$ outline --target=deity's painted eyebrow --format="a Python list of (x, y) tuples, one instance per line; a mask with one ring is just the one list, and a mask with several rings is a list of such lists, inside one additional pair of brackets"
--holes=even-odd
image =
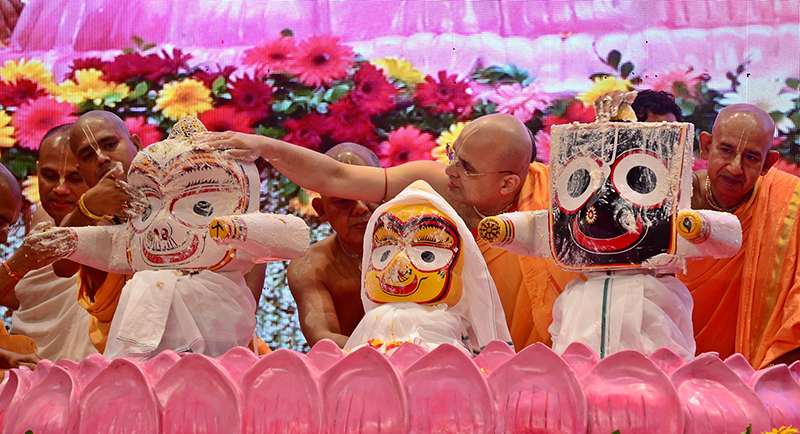
[(174, 178), (174, 182), (178, 183), (180, 188), (188, 190), (199, 190), (209, 188), (217, 189), (220, 188), (230, 188), (237, 185), (237, 181), (234, 175), (224, 168), (206, 165), (198, 167), (197, 166), (186, 168)]

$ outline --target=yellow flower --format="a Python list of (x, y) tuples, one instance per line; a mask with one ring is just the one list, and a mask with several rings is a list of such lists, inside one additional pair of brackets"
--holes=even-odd
[(576, 98), (590, 105), (600, 96), (608, 92), (615, 90), (629, 91), (634, 88), (632, 83), (628, 80), (623, 80), (614, 76), (605, 76), (594, 79), (592, 88), (588, 91), (581, 94)]
[(94, 69), (84, 69), (75, 71), (76, 83), (71, 80), (67, 80), (61, 84), (54, 90), (54, 94), (64, 100), (75, 104), (79, 104), (85, 101), (90, 100), (99, 105), (105, 101), (108, 105), (113, 107), (115, 102), (120, 101), (129, 95), (130, 88), (126, 85), (106, 82), (101, 79), (103, 73)]
[(290, 205), (292, 209), (296, 211), (299, 215), (304, 217), (317, 216), (316, 212), (311, 204), (314, 197), (321, 197), (318, 193), (301, 188), (301, 193), (291, 199), (290, 200)]
[(445, 149), (447, 144), (453, 145), (459, 135), (468, 122), (458, 122), (451, 125), (449, 130), (442, 132), (438, 139), (436, 140), (437, 146), (432, 151), (432, 155), (436, 161), (446, 164), (449, 164), (449, 160)]
[(798, 429), (792, 428), (790, 424), (788, 427), (784, 426), (781, 426), (781, 428), (774, 428), (772, 431), (763, 433), (764, 434), (799, 434), (800, 432)]
[(36, 83), (45, 90), (51, 91), (55, 86), (53, 79), (53, 73), (45, 67), (41, 61), (37, 60), (29, 61), (23, 58), (18, 61), (11, 60), (7, 61), (0, 69), (0, 78), (9, 83), (13, 83), (20, 79), (27, 79)]
[(37, 176), (31, 175), (26, 178), (22, 183), (22, 194), (30, 203), (38, 205), (40, 201), (39, 189)]
[(408, 84), (418, 84), (424, 82), (424, 74), (420, 71), (414, 68), (413, 63), (403, 59), (391, 58), (372, 59), (370, 63), (376, 67), (382, 69), (388, 77), (395, 80), (399, 80)]
[(201, 82), (196, 80), (187, 78), (179, 82), (171, 82), (164, 85), (163, 89), (159, 92), (156, 104), (155, 109), (161, 111), (167, 117), (174, 120), (179, 120), (186, 116), (191, 115), (195, 116), (200, 113), (210, 110), (212, 107), (211, 91)]
[(0, 147), (8, 148), (13, 147), (16, 142), (14, 135), (15, 130), (11, 122), (12, 118), (7, 113), (5, 110), (0, 110)]

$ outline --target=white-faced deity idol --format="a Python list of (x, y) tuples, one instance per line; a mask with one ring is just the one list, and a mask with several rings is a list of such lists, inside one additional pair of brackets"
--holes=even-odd
[(254, 338), (256, 300), (242, 277), (255, 263), (271, 259), (292, 259), (303, 255), (309, 246), (308, 228), (302, 220), (293, 216), (259, 213), (260, 180), (254, 164), (232, 160), (222, 153), (210, 151), (194, 145), (191, 134), (206, 130), (196, 118), (186, 118), (176, 125), (168, 139), (149, 146), (135, 157), (128, 172), (128, 184), (147, 198), (144, 212), (121, 225), (74, 228), (76, 248), (70, 259), (108, 272), (131, 275), (121, 293), (119, 303), (111, 325), (105, 355), (110, 358), (126, 356), (147, 358), (163, 350), (189, 351), (218, 356), (234, 346), (248, 346)]

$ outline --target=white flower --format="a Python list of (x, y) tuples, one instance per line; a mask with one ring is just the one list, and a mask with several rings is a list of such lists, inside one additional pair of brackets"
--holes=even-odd
[(784, 114), (794, 109), (795, 105), (794, 100), (798, 98), (798, 94), (796, 90), (789, 92), (784, 92), (785, 84), (782, 79), (761, 77), (757, 78), (750, 78), (744, 77), (744, 78), (736, 93), (727, 93), (720, 103), (726, 106), (738, 103), (747, 103), (755, 105), (768, 113), (778, 112)]

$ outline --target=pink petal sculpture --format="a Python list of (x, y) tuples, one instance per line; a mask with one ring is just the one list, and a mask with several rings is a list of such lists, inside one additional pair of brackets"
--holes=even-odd
[(243, 407), (243, 432), (252, 434), (287, 433), (320, 433), (322, 424), (322, 399), (318, 383), (318, 376), (311, 365), (302, 354), (288, 350), (278, 350), (260, 358), (239, 380), (239, 388), (241, 392)]
[(668, 350), (658, 349), (648, 357), (634, 351), (621, 351), (601, 360), (584, 344), (571, 345), (561, 357), (542, 344), (532, 345), (516, 354), (504, 342), (491, 342), (475, 360), (453, 346), (443, 345), (430, 352), (409, 342), (396, 348), (388, 358), (368, 346), (345, 355), (332, 341), (321, 341), (306, 355), (286, 349), (257, 357), (244, 348), (236, 348), (217, 358), (166, 351), (146, 362), (122, 358), (111, 363), (100, 355), (91, 355), (79, 363), (41, 361), (34, 372), (24, 368), (9, 371), (0, 386), (0, 433), (20, 434), (26, 432), (62, 434), (119, 433), (204, 433), (247, 434), (292, 433), (300, 434), (381, 433), (608, 434), (616, 430), (626, 434), (649, 433), (670, 434), (741, 433), (751, 423), (755, 434), (785, 425), (800, 426), (800, 363), (755, 371), (738, 355), (723, 362), (714, 354), (704, 354), (687, 363)]
[(161, 432), (158, 402), (148, 377), (141, 366), (127, 359), (117, 359), (95, 377), (83, 390), (80, 400), (80, 424), (79, 433), (84, 434), (100, 433), (121, 434), (133, 432), (144, 434), (157, 434)]
[(681, 408), (675, 389), (666, 374), (641, 353), (631, 350), (624, 350), (613, 354), (600, 361), (582, 380), (588, 406), (588, 434), (605, 434), (610, 433), (624, 425), (626, 434), (644, 434), (657, 432), (664, 434), (680, 434), (683, 430), (683, 419), (680, 414)]
[(724, 433), (742, 433), (750, 423), (755, 434), (771, 430), (771, 422), (765, 406), (752, 389), (733, 371), (726, 366), (717, 356), (704, 354), (699, 356), (672, 374), (671, 379), (677, 390), (680, 398), (685, 418), (686, 432), (715, 434)]
[(496, 368), (489, 376), (489, 384), (492, 390), (498, 415), (498, 431), (505, 433), (584, 433), (587, 428), (587, 405), (583, 389), (577, 378), (567, 363), (548, 347), (541, 344), (534, 344), (524, 349), (517, 355)]

